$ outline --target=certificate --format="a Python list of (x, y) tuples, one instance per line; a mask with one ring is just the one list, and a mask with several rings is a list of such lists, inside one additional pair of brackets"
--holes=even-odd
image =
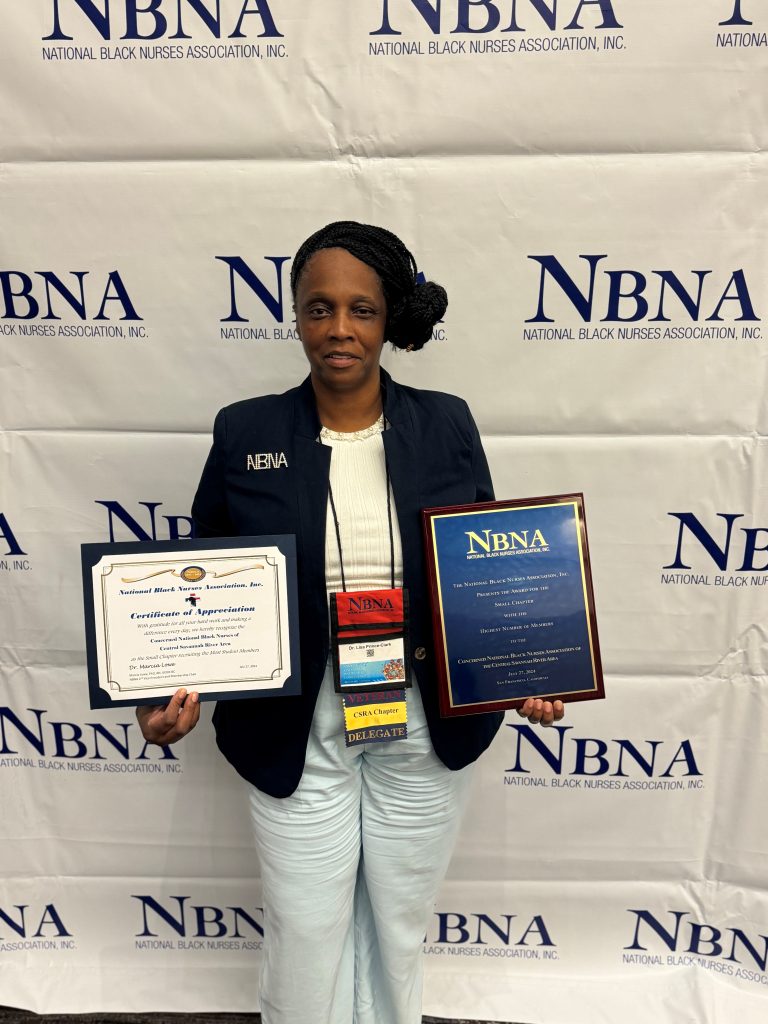
[(522, 500), (492, 502), (458, 507), (424, 509), (423, 516), (441, 711), (445, 717), (520, 707), (529, 697), (570, 702), (604, 697), (582, 494), (570, 494)]
[(198, 693), (202, 700), (299, 694), (300, 686), (295, 537), (285, 536), (82, 545), (82, 556), (87, 660), (91, 708), (163, 703), (181, 686)]

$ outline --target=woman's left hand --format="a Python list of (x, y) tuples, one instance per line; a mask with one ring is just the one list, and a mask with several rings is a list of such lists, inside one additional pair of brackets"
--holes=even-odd
[(521, 707), (516, 710), (519, 716), (527, 718), (530, 724), (539, 724), (544, 727), (551, 726), (554, 722), (559, 721), (564, 717), (565, 710), (563, 702), (559, 700), (553, 702), (529, 697)]

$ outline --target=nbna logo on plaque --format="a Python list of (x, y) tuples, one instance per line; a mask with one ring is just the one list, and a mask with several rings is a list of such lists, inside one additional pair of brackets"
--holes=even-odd
[(49, 33), (41, 38), (45, 41), (62, 41), (83, 40), (85, 33), (91, 38), (94, 29), (103, 40), (117, 38), (124, 40), (191, 39), (190, 31), (217, 39), (273, 38), (282, 36), (274, 19), (269, 0), (231, 0), (222, 4), (220, 0), (49, 0)]

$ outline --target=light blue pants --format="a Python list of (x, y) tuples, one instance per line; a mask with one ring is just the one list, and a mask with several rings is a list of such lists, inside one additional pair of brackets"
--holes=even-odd
[(334, 693), (331, 669), (325, 675), (315, 712), (304, 771), (297, 792), (285, 799), (275, 799), (251, 787), (250, 803), (261, 867), (265, 915), (261, 998), (262, 1024), (418, 1024), (421, 1020), (422, 946), (437, 890), (447, 868), (466, 796), (471, 767), (455, 773), (446, 768), (433, 752), (417, 687), (408, 691), (408, 739), (346, 748), (340, 696)]

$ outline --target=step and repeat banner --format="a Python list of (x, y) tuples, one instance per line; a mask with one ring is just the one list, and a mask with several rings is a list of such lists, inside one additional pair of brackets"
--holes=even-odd
[(79, 544), (189, 537), (189, 510), (220, 405), (293, 386), (307, 373), (288, 288), (292, 254), (307, 235), (330, 220), (353, 218), (389, 226), (413, 248), (421, 271), (446, 286), (451, 305), (424, 352), (384, 356), (396, 380), (465, 396), (481, 428), (499, 498), (584, 491), (608, 699), (572, 707), (557, 728), (533, 729), (512, 713), (477, 770), (475, 796), (425, 940), (427, 1014), (544, 1024), (764, 1022), (768, 1008), (768, 482), (768, 7), (763, 0), (250, 0), (0, 0), (0, 821), (0, 1003), (39, 1011), (256, 1011), (263, 917), (243, 784), (216, 751), (207, 707), (198, 730), (174, 748), (146, 747), (130, 710), (90, 712), (87, 701)]

